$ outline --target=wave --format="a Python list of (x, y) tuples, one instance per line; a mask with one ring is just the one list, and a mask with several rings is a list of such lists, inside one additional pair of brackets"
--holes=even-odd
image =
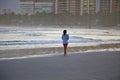
[[(63, 42), (59, 40), (58, 41), (56, 40), (36, 40), (26, 41), (16, 40), (14, 41), (0, 41), (0, 46), (13, 45), (29, 45), (42, 44), (40, 45), (47, 44), (52, 44), (50, 45), (55, 44), (60, 44)], [(74, 43), (78, 44), (79, 43), (83, 43), (96, 42), (103, 42), (116, 41), (120, 41), (120, 40), (116, 40), (110, 39), (112, 40), (106, 40), (94, 39), (88, 38), (76, 37), (72, 37), (72, 39), (68, 42), (70, 43)]]
[(50, 43), (54, 44), (61, 43), (60, 41), (45, 41), (47, 40), (42, 41), (38, 40), (40, 41), (30, 40), (32, 41), (0, 41), (0, 45), (3, 45), (1, 46), (6, 45), (27, 45), (40, 44), (52, 44)]

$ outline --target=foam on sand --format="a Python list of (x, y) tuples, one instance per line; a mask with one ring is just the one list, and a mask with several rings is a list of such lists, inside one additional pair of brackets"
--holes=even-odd
[[(53, 47), (51, 48), (39, 48), (35, 49), (37, 48), (30, 49), (26, 49), (12, 50), (4, 50), (0, 51), (0, 60), (4, 60), (19, 59), (33, 58), (36, 57), (48, 57), (58, 55), (63, 55), (63, 48), (61, 47)], [(113, 43), (115, 44), (102, 44), (94, 46), (82, 46), (72, 47), (68, 47), (68, 55), (73, 54), (80, 53), (93, 52), (108, 51), (120, 51), (120, 44), (116, 43), (118, 44)]]

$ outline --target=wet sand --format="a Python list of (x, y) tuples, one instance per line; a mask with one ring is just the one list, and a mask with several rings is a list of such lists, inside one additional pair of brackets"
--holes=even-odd
[[(22, 49), (8, 50), (0, 50), (0, 59), (5, 58), (9, 58), (20, 57), (29, 56), (38, 55), (53, 54), (63, 54), (63, 47), (51, 47), (49, 48), (38, 48), (26, 49)], [(92, 46), (80, 46), (72, 47), (68, 47), (68, 54), (75, 53), (86, 52), (89, 51), (87, 52), (92, 51), (97, 51), (101, 50), (110, 51), (108, 50), (116, 51), (116, 49), (120, 51), (120, 43), (110, 43), (112, 44), (108, 43), (110, 44), (102, 44), (98, 45), (94, 46), (96, 45)]]
[(103, 52), (87, 52), (83, 54), (70, 54), (65, 57), (63, 55), (49, 56), (43, 57), (39, 57), (23, 59), (2, 60), (0, 60), (0, 80), (120, 80), (120, 51), (105, 51)]

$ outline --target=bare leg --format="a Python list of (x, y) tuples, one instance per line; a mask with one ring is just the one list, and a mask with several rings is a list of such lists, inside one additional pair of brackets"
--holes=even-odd
[(64, 56), (66, 56), (67, 52), (67, 44), (64, 44)]

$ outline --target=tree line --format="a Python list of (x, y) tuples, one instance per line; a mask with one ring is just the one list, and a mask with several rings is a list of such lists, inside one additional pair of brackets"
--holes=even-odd
[(101, 13), (93, 14), (95, 15), (89, 14), (85, 14), (81, 16), (79, 15), (74, 15), (67, 13), (61, 14), (45, 13), (46, 12), (41, 13), (37, 13), (33, 15), (23, 14), (25, 15), (20, 14), (16, 14), (13, 12), (9, 13), (0, 14), (0, 25), (9, 25), (28, 26), (33, 25), (37, 26), (42, 25), (48, 26), (59, 25), (77, 26), (98, 26), (96, 25), (101, 26), (113, 26), (119, 24), (120, 24), (120, 14), (114, 13), (108, 14), (110, 15), (105, 15)]

